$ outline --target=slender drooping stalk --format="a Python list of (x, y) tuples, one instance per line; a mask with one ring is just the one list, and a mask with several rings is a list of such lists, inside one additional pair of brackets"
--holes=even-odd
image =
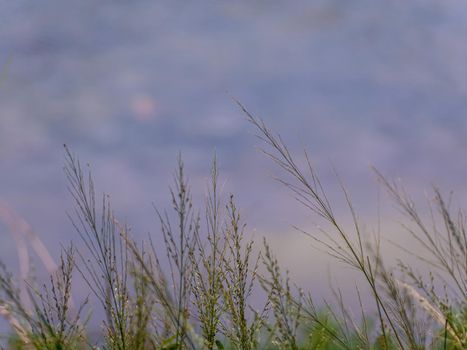
[(362, 272), (373, 294), (377, 306), (382, 312), (380, 319), (381, 329), (384, 339), (386, 339), (385, 320), (388, 323), (400, 347), (405, 348), (398, 334), (398, 329), (391, 318), (378, 289), (373, 265), (364, 250), (359, 223), (348, 193), (341, 184), (346, 201), (353, 218), (357, 242), (353, 242), (350, 235), (346, 231), (338, 222), (319, 178), (309, 159), (308, 155), (305, 151), (306, 167), (307, 174), (297, 164), (294, 157), (280, 136), (273, 133), (262, 120), (256, 118), (246, 110), (244, 106), (237, 101), (237, 103), (247, 117), (248, 121), (259, 131), (259, 136), (271, 150), (263, 150), (290, 178), (290, 180), (278, 179), (281, 183), (291, 190), (298, 202), (328, 222), (336, 232), (340, 241), (336, 241), (332, 235), (325, 231), (320, 232), (329, 239), (328, 243), (319, 236), (302, 231), (327, 248), (331, 255)]

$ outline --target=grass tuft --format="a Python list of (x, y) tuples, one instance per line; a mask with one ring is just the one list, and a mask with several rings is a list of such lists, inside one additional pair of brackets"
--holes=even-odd
[[(308, 209), (310, 216), (327, 224), (313, 232), (294, 227), (308, 236), (315, 245), (342, 263), (358, 271), (366, 282), (356, 290), (360, 306), (360, 317), (355, 318), (344, 301), (346, 294), (355, 292), (331, 289), (333, 298), (319, 307), (312, 295), (293, 283), (265, 239), (262, 248), (256, 247), (232, 195), (224, 196), (220, 188), (217, 158), (213, 159), (204, 205), (195, 208), (181, 155), (174, 176), (174, 185), (170, 189), (171, 210), (154, 209), (159, 231), (142, 242), (133, 239), (129, 225), (121, 223), (114, 214), (109, 195), (97, 196), (90, 168), (82, 166), (78, 158), (65, 146), (65, 173), (76, 210), (69, 217), (81, 241), (82, 249), (71, 246), (63, 250), (57, 271), (51, 273), (48, 282), (40, 284), (35, 278), (22, 276), (18, 280), (0, 261), (0, 315), (11, 325), (11, 334), (6, 336), (9, 349), (106, 349), (110, 350), (261, 349), (467, 349), (467, 240), (465, 212), (461, 208), (453, 209), (450, 202), (436, 186), (428, 203), (429, 218), (423, 217), (402, 184), (387, 179), (374, 168), (377, 179), (407, 220), (402, 226), (420, 245), (420, 254), (401, 246), (401, 251), (415, 256), (431, 268), (425, 276), (401, 259), (395, 268), (385, 266), (378, 236), (373, 242), (366, 238), (349, 192), (337, 175), (336, 181), (354, 224), (345, 228), (338, 218), (308, 154), (304, 152), (305, 165), (301, 165), (282, 138), (238, 103), (264, 144), (263, 152), (283, 171), (278, 181), (292, 193), (299, 204)], [(72, 299), (73, 277), (75, 269), (84, 279), (91, 297), (75, 307)], [(101, 321), (102, 331), (97, 340), (89, 336), (89, 317), (98, 317), (99, 312), (89, 313), (94, 304), (100, 305), (105, 316)], [(365, 312), (368, 301), (375, 306), (375, 314)], [(265, 297), (255, 304), (253, 296), (262, 291)]]

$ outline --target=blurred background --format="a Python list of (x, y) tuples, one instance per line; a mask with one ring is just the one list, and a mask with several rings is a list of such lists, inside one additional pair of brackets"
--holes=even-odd
[[(281, 174), (257, 149), (261, 144), (232, 97), (242, 102), (252, 114), (262, 117), (272, 129), (280, 133), (295, 153), (307, 148), (340, 218), (349, 218), (332, 169), (336, 169), (352, 195), (356, 207), (371, 234), (380, 209), (384, 238), (409, 242), (397, 223), (399, 216), (379, 189), (369, 166), (373, 165), (390, 178), (400, 177), (416, 199), (421, 201), (434, 182), (445, 192), (455, 191), (455, 203), (461, 205), (466, 192), (467, 146), (467, 3), (459, 0), (393, 0), (242, 1), (135, 1), (48, 0), (34, 1), (0, 1), (0, 194), (2, 218), (0, 225), (0, 258), (14, 272), (18, 272), (18, 255), (29, 251), (32, 261), (39, 261), (30, 242), (18, 244), (11, 219), (13, 211), (30, 225), (55, 260), (62, 246), (79, 240), (66, 215), (74, 209), (63, 172), (65, 142), (83, 161), (91, 164), (98, 193), (110, 193), (116, 214), (130, 225), (135, 236), (160, 235), (151, 202), (160, 208), (170, 207), (169, 190), (178, 152), (182, 153), (196, 203), (202, 203), (213, 154), (217, 154), (225, 196), (234, 192), (249, 231), (257, 240), (268, 236), (282, 263), (289, 268), (296, 282), (320, 296), (328, 294), (328, 270), (341, 287), (356, 285), (351, 273), (311, 247), (311, 241), (291, 228), (292, 224), (311, 230), (318, 221), (294, 202), (289, 193), (271, 178)], [(44, 269), (37, 263), (38, 274)]]

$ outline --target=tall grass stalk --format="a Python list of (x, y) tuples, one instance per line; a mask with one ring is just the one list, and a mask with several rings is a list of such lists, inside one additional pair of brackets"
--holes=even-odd
[(275, 323), (271, 330), (276, 343), (283, 349), (299, 350), (299, 345), (297, 337), (302, 316), (302, 306), (303, 293), (300, 289), (297, 296), (293, 296), (290, 284), (290, 279), (287, 272), (284, 280), (278, 261), (274, 256), (269, 245), (265, 238), (263, 242), (264, 248), (262, 256), (262, 261), (268, 275), (259, 277), (262, 288), (266, 291), (274, 317)]
[[(335, 258), (361, 272), (365, 279), (373, 296), (378, 312), (380, 326), (381, 338), (385, 348), (389, 348), (394, 340), (398, 348), (418, 349), (424, 347), (429, 336), (425, 326), (414, 315), (415, 310), (414, 301), (398, 286), (393, 274), (384, 270), (379, 253), (375, 257), (366, 247), (358, 217), (347, 190), (338, 177), (339, 184), (348, 208), (353, 219), (354, 228), (353, 233), (346, 230), (338, 221), (317, 173), (310, 160), (307, 151), (303, 152), (306, 163), (305, 167), (300, 167), (280, 136), (273, 133), (262, 120), (249, 113), (243, 105), (237, 102), (249, 121), (259, 133), (259, 138), (267, 145), (263, 152), (270, 158), (285, 172), (286, 177), (277, 179), (293, 193), (297, 201), (330, 224), (333, 232), (322, 230), (316, 234), (297, 229), (309, 236)], [(452, 218), (439, 191), (435, 189), (435, 202), (445, 227), (446, 235), (442, 236), (434, 225), (433, 233), (426, 228), (413, 203), (403, 190), (388, 181), (376, 171), (378, 177), (400, 208), (417, 227), (421, 232), (421, 236), (410, 229), (408, 230), (431, 255), (433, 260), (424, 259), (443, 271), (450, 279), (448, 286), (453, 286), (458, 301), (455, 306), (463, 311), (466, 307), (466, 284), (467, 280), (466, 257), (467, 244), (462, 211), (458, 215), (459, 219), (457, 223)], [(452, 306), (447, 303), (441, 303), (437, 300), (436, 293), (432, 293), (432, 302), (440, 304), (438, 308), (446, 310), (446, 324), (454, 329), (456, 324), (466, 324), (462, 322), (451, 322), (454, 313)], [(466, 333), (463, 325), (454, 341), (459, 346), (465, 346)], [(424, 291), (421, 281), (416, 279), (409, 266), (402, 264), (403, 268)], [(461, 311), (461, 316), (466, 313)]]
[(201, 329), (204, 345), (207, 350), (215, 349), (216, 341), (219, 345), (218, 335), (221, 327), (221, 318), (224, 311), (222, 303), (222, 296), (223, 284), (226, 277), (222, 262), (224, 261), (226, 250), (226, 243), (222, 233), (223, 218), (222, 205), (218, 185), (218, 167), (216, 157), (214, 157), (211, 172), (210, 182), (206, 198), (205, 209), (206, 233), (205, 237), (200, 236), (200, 231), (195, 231), (196, 247), (191, 256), (194, 270), (193, 281), (193, 296)]
[(225, 323), (223, 324), (224, 332), (227, 337), (232, 343), (235, 349), (242, 349), (247, 350), (256, 349), (258, 345), (258, 333), (264, 321), (266, 311), (266, 307), (259, 311), (253, 310), (250, 305), (249, 301), (257, 279), (257, 273), (260, 256), (259, 254), (255, 257), (253, 251), (253, 240), (245, 241), (245, 237), (244, 232), (246, 225), (242, 223), (240, 214), (235, 204), (233, 195), (232, 194), (226, 207), (228, 215), (228, 221), (224, 233), (225, 240), (227, 245), (227, 250), (223, 260), (225, 278), (223, 285), (223, 301), (225, 304)]
[(185, 177), (183, 162), (179, 154), (177, 172), (174, 176), (175, 188), (171, 190), (172, 205), (176, 215), (176, 219), (177, 231), (173, 228), (167, 212), (163, 213), (156, 210), (160, 222), (169, 264), (170, 268), (170, 274), (174, 291), (174, 295), (175, 317), (174, 321), (175, 333), (175, 344), (180, 349), (185, 346), (195, 347), (188, 333), (189, 321), (189, 307), (192, 284), (193, 272), (193, 265), (190, 258), (195, 248), (195, 238), (200, 226), (200, 219), (198, 214), (194, 213), (193, 205), (187, 181)]

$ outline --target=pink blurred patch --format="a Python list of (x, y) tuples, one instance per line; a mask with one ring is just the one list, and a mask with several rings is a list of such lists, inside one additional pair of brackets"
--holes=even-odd
[(156, 105), (155, 100), (151, 97), (147, 95), (136, 95), (131, 99), (130, 106), (132, 112), (135, 119), (141, 122), (146, 122), (155, 119), (156, 115)]

